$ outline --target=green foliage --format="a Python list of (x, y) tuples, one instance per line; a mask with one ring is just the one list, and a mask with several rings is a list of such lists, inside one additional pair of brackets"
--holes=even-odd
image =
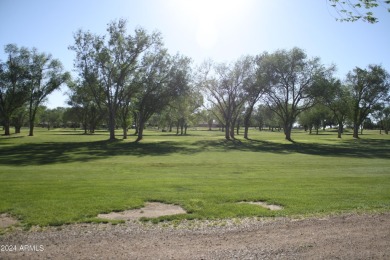
[(130, 101), (134, 96), (138, 86), (133, 82), (141, 63), (143, 55), (148, 52), (149, 56), (156, 49), (160, 50), (162, 46), (161, 37), (159, 33), (148, 34), (143, 28), (137, 28), (132, 35), (127, 33), (126, 20), (120, 19), (108, 24), (107, 29), (108, 35), (95, 35), (87, 31), (79, 30), (74, 36), (75, 44), (68, 48), (76, 52), (75, 66), (79, 73), (80, 79), (84, 87), (88, 88), (95, 102), (100, 109), (104, 108), (108, 114), (108, 126), (110, 130), (110, 139), (114, 141), (118, 110), (121, 109), (125, 116), (121, 123), (126, 123), (126, 116), (129, 112), (122, 109), (128, 110)]
[[(5, 47), (5, 51), (8, 55), (8, 59), (6, 63), (0, 63), (0, 117), (4, 119), (5, 130), (5, 134), (9, 136), (9, 126), (12, 115), (16, 110), (20, 110), (24, 106), (28, 106), (28, 116), (30, 128), (29, 136), (33, 136), (33, 130), (37, 112), (39, 107), (48, 95), (58, 88), (70, 78), (70, 74), (64, 71), (60, 61), (52, 58), (51, 54), (40, 53), (34, 47), (30, 50), (24, 47), (20, 48), (13, 44), (10, 44)], [(15, 125), (20, 125), (19, 122)]]
[(334, 70), (333, 66), (326, 68), (320, 63), (320, 59), (317, 57), (309, 59), (304, 51), (298, 48), (294, 48), (290, 50), (279, 50), (271, 54), (265, 56), (263, 65), (266, 72), (266, 76), (269, 86), (266, 91), (265, 100), (268, 107), (274, 111), (280, 119), (282, 123), (286, 140), (292, 141), (291, 136), (291, 130), (299, 114), (308, 109), (314, 105), (318, 94), (315, 82), (318, 77), (332, 74)]
[(28, 80), (28, 94), (29, 124), (30, 126), (29, 135), (33, 136), (35, 122), (38, 109), (45, 100), (47, 96), (60, 87), (63, 83), (67, 82), (70, 78), (69, 72), (64, 72), (63, 66), (59, 60), (55, 59), (49, 54), (38, 52), (37, 48), (34, 48), (29, 51), (29, 67), (28, 71), (29, 75)]
[(299, 122), (303, 127), (304, 125), (305, 131), (308, 127), (311, 135), (312, 131), (312, 127), (316, 130), (316, 134), (318, 135), (320, 127), (325, 125), (326, 120), (327, 120), (332, 117), (328, 116), (331, 112), (328, 108), (322, 105), (318, 104), (316, 104), (316, 105), (309, 109), (301, 113), (299, 117)]
[[(370, 11), (377, 7), (390, 4), (390, 1), (386, 0), (385, 1), (375, 0), (357, 0), (353, 1), (333, 0), (329, 0), (330, 4), (337, 12), (340, 17), (335, 19), (342, 22), (344, 21), (349, 22), (355, 22), (359, 20), (362, 20), (369, 23), (376, 23), (380, 20), (375, 15), (373, 11)], [(390, 12), (390, 8), (387, 8), (387, 11)]]
[(138, 79), (137, 84), (141, 86), (139, 90), (136, 94), (136, 98), (134, 104), (137, 117), (138, 136), (137, 141), (140, 141), (143, 137), (143, 133), (144, 127), (153, 114), (162, 112), (167, 106), (179, 101), (182, 97), (184, 98), (190, 91), (191, 70), (190, 65), (192, 60), (187, 57), (179, 55), (170, 56), (165, 49), (161, 49), (144, 56), (142, 63), (142, 68), (140, 71), (140, 76)]
[[(98, 131), (93, 135), (83, 135), (83, 131), (37, 129), (35, 137), (30, 139), (22, 135), (0, 136), (0, 213), (7, 212), (19, 218), (24, 226), (39, 225), (58, 225), (77, 222), (95, 222), (97, 214), (141, 207), (146, 201), (158, 201), (182, 205), (190, 214), (158, 218), (160, 220), (195, 219), (212, 219), (259, 216), (294, 216), (338, 213), (345, 212), (390, 211), (390, 187), (389, 175), (390, 137), (369, 130), (360, 140), (354, 140), (348, 131), (342, 139), (338, 139), (333, 131), (322, 132), (317, 136), (298, 131), (294, 132), (295, 143), (284, 141), (280, 132), (251, 131), (252, 140), (225, 141), (220, 131), (189, 131), (186, 137), (146, 130), (147, 137), (143, 143), (136, 143), (132, 140), (109, 142), (107, 132)], [(283, 211), (271, 211), (252, 205), (236, 204), (240, 201), (266, 201), (284, 206)]]
[(390, 76), (387, 71), (378, 65), (369, 65), (367, 69), (363, 69), (356, 67), (353, 71), (348, 73), (346, 83), (351, 96), (351, 109), (352, 115), (351, 115), (354, 125), (354, 137), (358, 139), (358, 130), (368, 115), (379, 108), (381, 104), (382, 104), (390, 99), (389, 90), (390, 92)]
[(8, 57), (6, 62), (0, 62), (0, 119), (4, 125), (5, 135), (10, 135), (10, 126), (12, 118), (17, 111), (22, 109), (28, 99), (28, 82), (29, 54), (29, 50), (25, 48), (19, 48), (13, 44), (7, 44), (4, 49)]

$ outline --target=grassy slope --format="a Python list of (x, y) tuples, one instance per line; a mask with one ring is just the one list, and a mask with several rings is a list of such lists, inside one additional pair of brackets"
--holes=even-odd
[[(338, 140), (335, 133), (324, 132), (317, 136), (300, 132), (292, 134), (296, 143), (285, 142), (281, 133), (251, 131), (251, 141), (239, 139), (235, 142), (225, 142), (221, 133), (216, 131), (192, 131), (185, 137), (150, 131), (140, 145), (131, 141), (106, 142), (107, 134), (84, 135), (80, 132), (59, 130), (51, 131), (39, 130), (34, 137), (20, 136), (0, 137), (0, 212), (8, 212), (20, 218), (25, 225), (50, 225), (93, 220), (98, 213), (141, 207), (145, 201), (159, 201), (180, 204), (191, 214), (170, 218), (222, 218), (252, 216), (287, 216), (322, 214), (350, 211), (390, 211), (390, 136), (369, 132), (359, 140), (353, 140), (350, 135), (345, 135), (342, 140)], [(255, 206), (235, 203), (244, 200), (259, 200), (282, 205), (286, 208), (281, 211), (271, 211)]]

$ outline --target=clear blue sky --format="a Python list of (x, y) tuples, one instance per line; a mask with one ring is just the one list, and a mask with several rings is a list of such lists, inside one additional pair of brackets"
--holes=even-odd
[[(73, 44), (73, 33), (80, 28), (99, 34), (105, 34), (107, 25), (110, 21), (121, 18), (127, 19), (129, 33), (138, 25), (150, 31), (161, 31), (166, 46), (172, 54), (179, 52), (192, 58), (196, 65), (208, 57), (216, 61), (232, 61), (246, 54), (258, 54), (264, 51), (272, 52), (278, 49), (289, 49), (296, 46), (305, 50), (309, 56), (319, 56), (324, 64), (336, 64), (338, 69), (338, 77), (343, 79), (347, 72), (356, 66), (365, 67), (370, 64), (382, 64), (390, 73), (390, 15), (383, 6), (373, 10), (381, 21), (373, 25), (362, 22), (342, 23), (335, 21), (336, 13), (329, 5), (327, 0), (236, 0), (107, 0), (0, 0), (0, 59), (5, 60), (3, 46), (9, 43), (15, 43), (19, 46), (36, 47), (39, 51), (49, 53), (61, 60), (67, 71), (73, 71), (74, 52), (68, 50), (68, 46)], [(47, 106), (52, 107), (65, 106), (65, 87), (50, 96)]]

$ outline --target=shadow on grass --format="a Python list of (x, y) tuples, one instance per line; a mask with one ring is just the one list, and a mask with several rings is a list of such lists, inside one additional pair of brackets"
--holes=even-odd
[(362, 158), (378, 158), (385, 159), (390, 158), (390, 140), (376, 139), (362, 139), (355, 141), (347, 141), (337, 144), (305, 143), (276, 143), (260, 140), (246, 140), (242, 141), (238, 140), (229, 141), (223, 140), (207, 140), (197, 141), (189, 145), (185, 145), (178, 142), (166, 141), (162, 141), (154, 143), (145, 143), (125, 142), (120, 140), (114, 141), (70, 142), (55, 142), (24, 144), (0, 147), (0, 164), (25, 166), (30, 165), (39, 165), (59, 163), (78, 162), (82, 162), (117, 156), (164, 156), (172, 154), (192, 154), (206, 151), (225, 152), (234, 151), (265, 152), (279, 154), (299, 153), (322, 156), (328, 156)]
[(390, 140), (376, 139), (361, 139), (359, 140), (352, 140), (337, 144), (305, 143), (294, 142), (290, 143), (277, 143), (260, 140), (246, 140), (248, 141), (233, 140), (229, 141), (225, 140), (216, 140), (212, 141), (206, 140), (197, 142), (199, 146), (201, 146), (203, 150), (210, 149), (215, 149), (227, 151), (232, 150), (259, 152), (267, 152), (281, 154), (299, 153), (312, 155), (325, 156), (332, 156), (362, 158), (378, 158), (385, 159), (390, 158)]
[(124, 142), (119, 140), (117, 141), (105, 141), (83, 142), (65, 142), (45, 143), (23, 144), (10, 147), (6, 147), (0, 148), (0, 164), (25, 166), (30, 165), (39, 165), (59, 163), (77, 162), (81, 162), (110, 157), (117, 156), (162, 156), (175, 153), (190, 154), (197, 151), (190, 148), (181, 146), (176, 142), (170, 142), (166, 141), (155, 143), (144, 143)]

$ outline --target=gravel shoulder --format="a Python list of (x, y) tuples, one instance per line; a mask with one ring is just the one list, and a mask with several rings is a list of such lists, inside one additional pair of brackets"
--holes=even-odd
[(213, 221), (183, 221), (179, 223), (162, 223), (157, 225), (132, 221), (117, 225), (105, 224), (77, 224), (58, 227), (50, 227), (43, 229), (33, 229), (29, 231), (16, 230), (0, 236), (0, 259), (276, 259), (390, 259), (390, 212), (381, 214), (352, 214), (332, 216), (317, 218), (293, 219), (286, 218), (268, 219), (240, 219)]

